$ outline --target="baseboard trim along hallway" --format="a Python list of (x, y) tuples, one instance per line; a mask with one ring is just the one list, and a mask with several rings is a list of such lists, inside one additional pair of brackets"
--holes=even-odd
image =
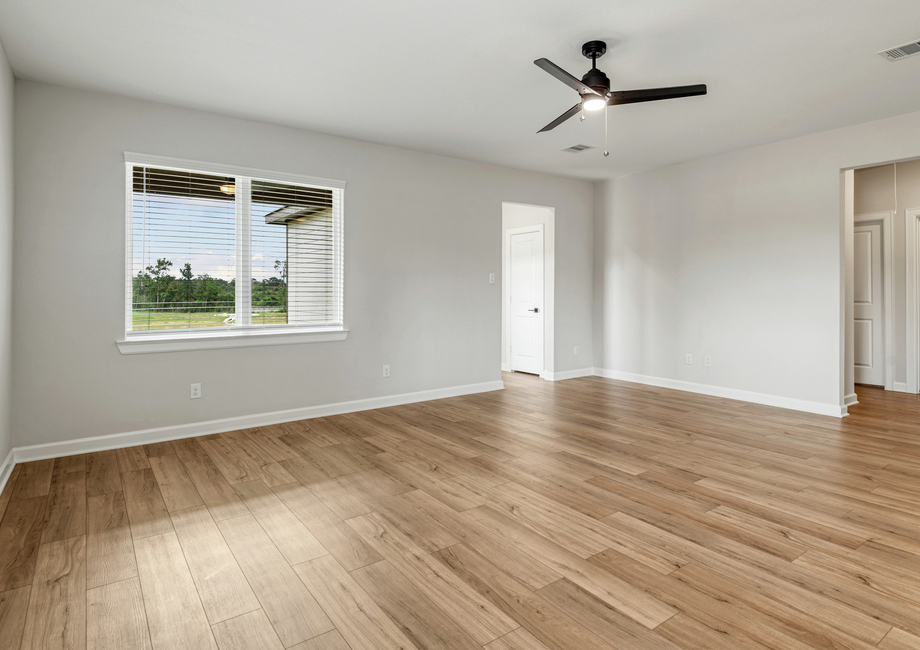
[(780, 396), (724, 387), (643, 375), (614, 370), (594, 368), (595, 376), (700, 394), (737, 400), (817, 414), (844, 418), (847, 414), (847, 406), (803, 400)]
[[(549, 381), (558, 381), (593, 376), (712, 396), (725, 398), (805, 412), (836, 417), (847, 417), (847, 407), (856, 404), (855, 394), (846, 398), (844, 405), (817, 402), (718, 386), (697, 383), (600, 368), (584, 368), (573, 370), (541, 373), (540, 377)], [(502, 371), (510, 371), (504, 363)]]

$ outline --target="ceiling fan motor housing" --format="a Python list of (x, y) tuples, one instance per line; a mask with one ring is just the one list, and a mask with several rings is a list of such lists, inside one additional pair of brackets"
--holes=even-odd
[(582, 79), (582, 81), (585, 85), (590, 87), (602, 95), (606, 95), (609, 91), (610, 87), (610, 81), (606, 74), (597, 68), (593, 68), (587, 72)]

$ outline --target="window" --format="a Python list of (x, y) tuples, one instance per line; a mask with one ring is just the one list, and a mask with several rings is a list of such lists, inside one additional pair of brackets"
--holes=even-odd
[(126, 153), (127, 188), (126, 337), (119, 345), (122, 352), (277, 343), (298, 340), (342, 340), (329, 334), (343, 330), (342, 233), (343, 182)]

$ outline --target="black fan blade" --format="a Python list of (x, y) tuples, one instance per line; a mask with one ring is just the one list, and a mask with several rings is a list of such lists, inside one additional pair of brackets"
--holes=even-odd
[(537, 132), (537, 133), (548, 131), (554, 128), (578, 113), (581, 109), (582, 105), (578, 103), (553, 121)]
[(608, 105), (614, 105), (643, 102), (703, 95), (707, 94), (707, 88), (705, 84), (687, 86), (649, 89), (622, 91), (613, 91), (608, 101)]
[(591, 93), (597, 95), (601, 94), (586, 85), (580, 80), (573, 76), (545, 58), (541, 58), (534, 61), (536, 65), (567, 85), (578, 91), (580, 94)]

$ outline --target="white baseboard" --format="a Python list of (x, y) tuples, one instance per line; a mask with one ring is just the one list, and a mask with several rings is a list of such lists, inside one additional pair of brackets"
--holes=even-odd
[[(185, 424), (37, 445), (13, 448), (0, 466), (0, 491), (4, 487), (16, 463), (25, 462), (166, 441), (314, 418), (504, 389), (502, 380), (380, 397)], [(839, 417), (846, 416), (846, 407), (741, 390), (635, 374), (599, 368), (586, 368), (577, 370), (553, 373), (546, 378), (555, 381), (587, 376), (595, 376), (666, 388)]]
[(583, 368), (569, 371), (550, 372), (546, 372), (542, 375), (544, 379), (551, 381), (558, 381), (595, 375), (594, 368)]
[(7, 456), (0, 467), (0, 492), (3, 491), (15, 465), (14, 455), (15, 449), (11, 449)]
[(856, 392), (849, 394), (844, 397), (844, 405), (847, 407), (858, 404), (858, 398)]
[(595, 368), (594, 374), (601, 377), (713, 396), (784, 408), (818, 414), (844, 418), (847, 414), (846, 406), (802, 400), (780, 396), (749, 391), (650, 376), (600, 368)]
[(907, 384), (904, 382), (893, 382), (893, 391), (898, 392), (907, 393), (908, 391)]
[(511, 368), (510, 364), (506, 363), (502, 363), (501, 366), (501, 370), (504, 372), (511, 372)]
[[(495, 381), (351, 401), (185, 424), (51, 443), (14, 448), (10, 453), (16, 463), (52, 458), (167, 441), (313, 418), (374, 409), (504, 389), (503, 381)], [(12, 463), (8, 471), (4, 466), (0, 471), (9, 472), (12, 468)]]

